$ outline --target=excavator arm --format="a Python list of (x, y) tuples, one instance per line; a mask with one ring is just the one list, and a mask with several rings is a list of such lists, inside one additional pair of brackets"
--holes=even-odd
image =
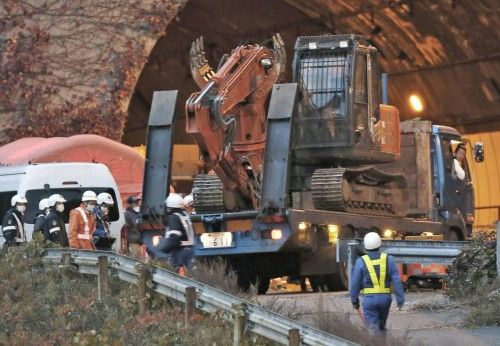
[(282, 76), (285, 66), (285, 52), (282, 38), (278, 34), (273, 37), (273, 50), (257, 45), (244, 45), (236, 48), (216, 73), (209, 65), (205, 57), (202, 38), (193, 42), (190, 54), (190, 62), (193, 78), (202, 91), (191, 95), (186, 104), (186, 131), (193, 136), (201, 151), (204, 159), (222, 182), (226, 191), (231, 191), (240, 206), (257, 208), (260, 197), (260, 178), (263, 162), (266, 134), (266, 117), (265, 105), (273, 84)]

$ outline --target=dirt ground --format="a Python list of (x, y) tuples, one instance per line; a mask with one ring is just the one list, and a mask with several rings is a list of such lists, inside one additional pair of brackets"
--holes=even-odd
[[(461, 307), (453, 307), (446, 309), (424, 311), (414, 310), (416, 304), (421, 305), (446, 299), (441, 291), (423, 291), (421, 292), (410, 292), (405, 295), (406, 302), (404, 308), (400, 311), (393, 305), (388, 322), (388, 328), (391, 333), (403, 336), (407, 332), (410, 339), (417, 344), (430, 345), (473, 345), (477, 346), (486, 345), (500, 345), (500, 327), (486, 327), (470, 329), (461, 326), (465, 312)], [(334, 293), (273, 293), (263, 296), (259, 296), (259, 300), (265, 304), (280, 305), (297, 313), (302, 322), (315, 326), (317, 320), (316, 316), (321, 294), (325, 311), (335, 314), (343, 314), (347, 312), (351, 314), (350, 319), (360, 319), (351, 306), (349, 297), (347, 292), (336, 292)]]

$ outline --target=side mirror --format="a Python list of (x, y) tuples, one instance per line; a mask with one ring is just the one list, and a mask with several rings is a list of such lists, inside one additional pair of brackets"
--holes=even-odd
[(484, 160), (484, 146), (482, 142), (476, 142), (474, 146), (474, 157), (476, 162), (483, 162)]

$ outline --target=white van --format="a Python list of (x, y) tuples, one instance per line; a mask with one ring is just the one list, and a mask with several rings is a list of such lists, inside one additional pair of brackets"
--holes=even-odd
[[(68, 232), (69, 211), (79, 206), (83, 192), (87, 190), (91, 190), (98, 194), (102, 192), (107, 192), (113, 197), (115, 204), (110, 210), (110, 219), (111, 223), (110, 234), (117, 239), (112, 249), (118, 251), (120, 247), (120, 231), (125, 222), (121, 199), (115, 180), (106, 166), (102, 164), (92, 163), (47, 163), (16, 166), (0, 166), (0, 216), (3, 220), (6, 211), (11, 208), (10, 201), (12, 196), (16, 194), (24, 194), (28, 201), (28, 207), (25, 216), (28, 241), (32, 239), (33, 226), (35, 217), (39, 213), (38, 206), (40, 200), (56, 193), (62, 194), (67, 201), (65, 208), (64, 218)], [(0, 237), (0, 247), (4, 242), (3, 233)]]

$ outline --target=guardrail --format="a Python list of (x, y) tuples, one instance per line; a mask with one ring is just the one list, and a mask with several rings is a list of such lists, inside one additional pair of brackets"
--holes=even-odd
[(144, 313), (146, 294), (146, 276), (150, 278), (153, 284), (153, 290), (185, 304), (185, 316), (187, 321), (196, 308), (209, 313), (224, 311), (223, 317), (234, 324), (233, 345), (239, 345), (244, 331), (247, 330), (282, 344), (289, 345), (356, 345), (351, 342), (279, 315), (241, 299), (191, 279), (183, 277), (162, 268), (152, 266), (152, 270), (147, 273), (141, 272), (136, 266), (142, 262), (132, 258), (105, 251), (95, 251), (71, 249), (47, 249), (44, 259), (45, 262), (51, 262), (77, 265), (79, 272), (98, 275), (98, 298), (107, 293), (108, 268), (114, 269), (121, 280), (138, 285), (139, 311)]
[[(467, 241), (428, 241), (398, 240), (383, 240), (380, 251), (393, 256), (397, 262), (408, 264), (411, 263), (421, 263), (419, 264), (432, 263), (450, 265), (455, 257), (461, 252), (462, 247), (468, 243)], [(360, 239), (339, 239), (337, 243), (337, 262), (342, 262), (347, 263), (347, 267), (348, 281), (350, 286), (352, 270), (359, 254), (363, 252), (363, 241)], [(498, 249), (497, 251), (497, 259), (498, 257)]]

